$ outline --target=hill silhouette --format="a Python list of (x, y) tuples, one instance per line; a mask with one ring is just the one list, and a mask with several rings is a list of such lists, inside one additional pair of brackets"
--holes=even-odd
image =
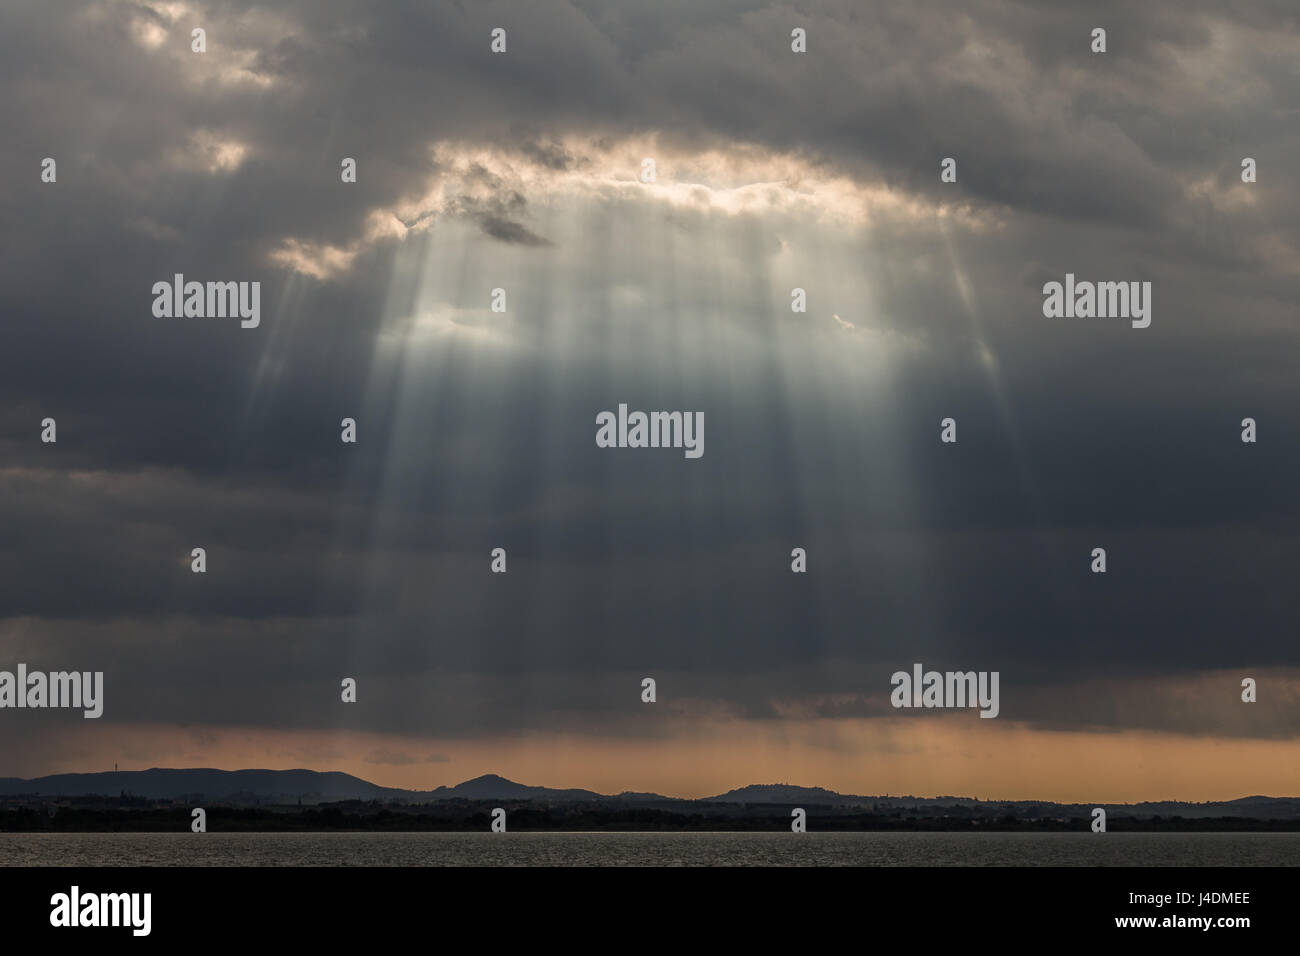
[(1104, 806), (1109, 814), (1300, 820), (1300, 798), (1253, 795), (1229, 801), (1202, 802), (1165, 801), (1130, 804), (1067, 804), (1029, 800), (1007, 801), (954, 796), (929, 797), (848, 795), (823, 788), (783, 784), (751, 784), (722, 794), (691, 800), (635, 791), (609, 795), (578, 788), (554, 788), (525, 785), (496, 774), (485, 774), (458, 784), (425, 791), (385, 787), (338, 771), (244, 769), (240, 770), (152, 768), (148, 770), (58, 774), (30, 779), (0, 777), (0, 798), (69, 798), (126, 794), (154, 800), (204, 800), (245, 805), (257, 803), (325, 803), (355, 800), (423, 804), (445, 801), (531, 801), (553, 803), (688, 807), (697, 805), (865, 807), (879, 812), (932, 808), (998, 810), (1018, 815), (1087, 815), (1093, 806)]

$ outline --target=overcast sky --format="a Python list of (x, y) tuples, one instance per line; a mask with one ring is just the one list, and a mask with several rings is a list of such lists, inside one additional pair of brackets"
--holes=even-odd
[[(0, 668), (104, 670), (104, 714), (0, 710), (0, 776), (158, 766), (342, 769), (387, 785), (427, 788), (492, 771), (530, 784), (699, 795), (775, 780), (858, 792), (1104, 801), (1300, 794), (1300, 384), (1300, 190), (1300, 9), (1293, 3), (778, 3), (725, 0), (491, 3), (12, 2), (0, 12), (0, 317)], [(890, 674), (913, 666), (1000, 672), (1000, 715), (890, 708)], [(1081, 280), (1151, 282), (1151, 321), (1043, 317), (1043, 285), (1070, 272)], [(702, 412), (705, 451), (597, 448), (595, 416), (618, 408)], [(261, 320), (155, 317), (153, 283), (186, 280), (261, 282)], [(491, 549), (506, 548), (508, 573), (490, 573)], [(1258, 703), (1240, 701), (1243, 677), (1259, 681)], [(641, 678), (657, 679), (658, 702), (641, 703)], [(358, 680), (357, 703), (340, 701), (341, 678)], [(207, 549), (207, 573), (190, 572), (193, 547)], [(790, 572), (794, 547), (807, 549), (808, 573)], [(340, 441), (342, 418), (357, 420), (357, 444)], [(957, 443), (939, 441), (944, 417), (957, 420)], [(1107, 29), (1107, 52), (1091, 53), (1093, 27)], [(1258, 442), (1241, 442), (1242, 418), (1257, 420)], [(1107, 573), (1089, 571), (1095, 547), (1107, 549)], [(791, 312), (792, 288), (807, 290), (807, 312)], [(957, 182), (939, 181), (944, 157), (956, 159)], [(807, 30), (807, 53), (791, 52), (793, 28)], [(57, 443), (40, 441), (45, 417), (57, 420)]]

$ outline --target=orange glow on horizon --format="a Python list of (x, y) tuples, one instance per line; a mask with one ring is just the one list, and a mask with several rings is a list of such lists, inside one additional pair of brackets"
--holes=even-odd
[(928, 718), (705, 722), (688, 740), (632, 739), (570, 734), (537, 734), (470, 740), (445, 740), (369, 733), (226, 728), (119, 727), (106, 734), (87, 727), (51, 742), (43, 760), (8, 771), (26, 777), (111, 768), (114, 758), (123, 770), (176, 767), (340, 770), (383, 786), (426, 791), (492, 772), (523, 784), (601, 792), (644, 791), (686, 798), (707, 797), (755, 783), (787, 783), (861, 795), (963, 796), (991, 800), (1047, 800), (1065, 803), (1117, 803), (1165, 800), (1201, 802), (1255, 795), (1300, 796), (1300, 767), (1294, 741), (1185, 736), (1141, 731), (1097, 732), (1045, 731), (1009, 722), (992, 728), (947, 715)]

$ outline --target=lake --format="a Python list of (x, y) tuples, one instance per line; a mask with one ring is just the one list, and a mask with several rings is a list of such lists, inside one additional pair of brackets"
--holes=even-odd
[(877, 832), (830, 833), (586, 832), (442, 833), (183, 833), (0, 833), (0, 866), (619, 866), (1300, 866), (1300, 833), (921, 833)]

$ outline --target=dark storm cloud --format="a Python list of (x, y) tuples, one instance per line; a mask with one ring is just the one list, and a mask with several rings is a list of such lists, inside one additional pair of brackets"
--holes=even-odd
[[(464, 217), (477, 223), (487, 235), (504, 242), (530, 246), (550, 245), (548, 241), (536, 235), (516, 219), (527, 213), (527, 199), (519, 192), (512, 189), (497, 176), (477, 165), (470, 170), (467, 181), (470, 186), (488, 190), (488, 196), (461, 195), (451, 198), (444, 206), (444, 212), (449, 215)], [(554, 156), (544, 157), (544, 163), (554, 169)]]
[[(357, 715), (367, 728), (475, 733), (617, 713), (639, 674), (657, 668), (753, 720), (773, 716), (776, 698), (854, 693), (868, 714), (892, 670), (914, 660), (1004, 671), (1005, 716), (1044, 723), (1215, 729), (1214, 721), (1171, 718), (1166, 699), (1098, 714), (1055, 686), (1064, 681), (1295, 665), (1299, 409), (1295, 384), (1300, 204), (1290, 158), (1300, 153), (1294, 5), (1261, 3), (1225, 16), (1215, 4), (825, 4), (810, 12), (776, 4), (660, 3), (210, 5), (174, 21), (142, 4), (8, 4), (0, 17), (2, 155), (0, 293), (0, 580), (0, 650), (111, 672), (116, 718), (330, 727), (339, 674), (362, 674), (390, 705)], [(575, 211), (588, 246), (566, 247), (563, 218), (501, 173), (473, 165), (406, 239), (366, 240), (369, 219), (451, 176), (438, 144), (469, 142), (562, 175), (592, 169), (604, 144), (655, 132), (671, 157), (741, 145), (802, 155), (808, 166), (981, 217), (982, 228), (899, 214), (861, 229), (853, 258), (818, 261), (815, 224), (628, 200)], [(457, 326), (488, 330), (486, 292), (510, 275), (512, 352), (496, 356), (455, 346), (428, 369), (384, 350), (393, 319), (417, 314), (421, 280), (410, 266), (446, 266)], [(706, 455), (697, 462), (596, 450), (593, 414), (620, 403), (706, 410)], [(1065, 274), (1154, 281), (1153, 327), (1043, 321), (1041, 285)], [(264, 327), (153, 319), (149, 286), (178, 271), (198, 280), (261, 279)], [(270, 263), (286, 238), (356, 251), (339, 274), (316, 279)], [(870, 334), (910, 343), (891, 360), (892, 390), (869, 389)], [(1227, 202), (1246, 154), (1261, 162), (1249, 201)], [(789, 283), (773, 220), (805, 259)], [(790, 314), (787, 288), (809, 287), (810, 314)], [(167, 30), (161, 48), (140, 46), (137, 21)], [(358, 416), (361, 442), (341, 447), (338, 421)], [(510, 573), (488, 575), (488, 551), (508, 547)], [(1236, 440), (1244, 415), (1262, 423), (1258, 446)], [(1086, 573), (1094, 546), (1109, 548), (1110, 574)], [(960, 443), (939, 445), (938, 420), (957, 417)], [(789, 574), (792, 546), (809, 549), (810, 575)], [(1107, 26), (1110, 53), (1088, 54), (1088, 32)], [(809, 29), (809, 54), (789, 54), (790, 27)], [(190, 26), (208, 29), (209, 53), (189, 53)], [(488, 32), (506, 26), (510, 53), (493, 57)], [(37, 181), (45, 155), (59, 159), (57, 186)], [(958, 158), (959, 184), (938, 182), (943, 156)], [(44, 416), (59, 420), (58, 445), (37, 441)], [(339, 183), (342, 156), (358, 158), (358, 183)], [(209, 574), (188, 571), (194, 546), (208, 548)], [(421, 697), (419, 674), (434, 674), (435, 702)], [(851, 342), (831, 313), (864, 333)], [(675, 348), (656, 337), (677, 322)]]
[(550, 244), (544, 239), (534, 234), (521, 224), (492, 214), (481, 214), (476, 217), (485, 233), (504, 242), (533, 246)]

